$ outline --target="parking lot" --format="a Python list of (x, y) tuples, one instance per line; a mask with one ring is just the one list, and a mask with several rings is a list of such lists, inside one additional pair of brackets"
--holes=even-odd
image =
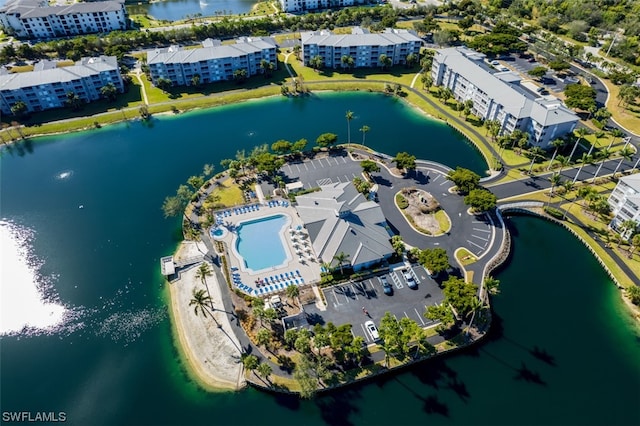
[(537, 84), (540, 84), (549, 90), (559, 92), (563, 91), (566, 86), (565, 82), (555, 77), (552, 71), (548, 71), (541, 82), (528, 74), (529, 71), (537, 67), (543, 65), (536, 61), (530, 62), (528, 58), (521, 58), (511, 54), (509, 60), (500, 60), (500, 64), (504, 65), (521, 74), (523, 79), (528, 79), (535, 80)]
[(352, 324), (352, 334), (363, 337), (368, 344), (373, 342), (371, 334), (365, 330), (364, 323), (370, 319), (379, 327), (381, 317), (388, 311), (398, 319), (405, 317), (411, 318), (422, 327), (435, 324), (423, 316), (427, 306), (441, 303), (444, 297), (442, 291), (434, 280), (429, 277), (425, 269), (421, 266), (414, 266), (406, 270), (413, 278), (417, 284), (417, 288), (413, 289), (409, 288), (408, 283), (402, 272), (402, 265), (385, 274), (393, 289), (393, 295), (384, 294), (381, 282), (378, 276), (364, 280), (345, 283), (323, 289), (327, 307), (324, 311), (319, 309), (314, 305), (306, 305), (305, 308), (310, 324), (325, 324), (329, 322), (339, 325), (347, 323)]
[(303, 189), (307, 189), (338, 182), (352, 182), (354, 177), (360, 177), (362, 172), (359, 162), (353, 162), (344, 152), (334, 153), (328, 156), (318, 157), (312, 159), (308, 159), (287, 163), (281, 170), (291, 182), (299, 180), (303, 183)]

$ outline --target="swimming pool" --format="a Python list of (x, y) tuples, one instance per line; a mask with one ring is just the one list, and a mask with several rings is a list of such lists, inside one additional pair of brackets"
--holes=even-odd
[(243, 222), (239, 223), (237, 227), (237, 237), (234, 247), (237, 255), (243, 260), (244, 266), (244, 270), (251, 273), (255, 273), (265, 270), (269, 270), (281, 266), (291, 259), (290, 251), (285, 247), (284, 232), (285, 228), (291, 224), (291, 218), (287, 215), (280, 214)]

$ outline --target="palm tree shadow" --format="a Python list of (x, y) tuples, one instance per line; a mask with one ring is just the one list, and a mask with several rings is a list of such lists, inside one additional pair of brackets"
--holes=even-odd
[(449, 409), (447, 405), (443, 403), (438, 400), (437, 396), (431, 395), (424, 397), (412, 389), (396, 377), (395, 381), (410, 392), (416, 398), (423, 402), (423, 409), (426, 413), (431, 414), (439, 414), (445, 417), (449, 417)]
[(350, 391), (342, 392), (338, 395), (330, 395), (321, 397), (316, 400), (316, 403), (320, 409), (321, 415), (324, 421), (330, 425), (348, 426), (354, 424), (349, 420), (350, 414), (360, 412), (357, 404), (354, 403), (358, 396), (355, 391), (351, 390)]
[(545, 381), (540, 377), (540, 374), (530, 369), (522, 362), (520, 367), (517, 371), (518, 374), (514, 377), (516, 381), (517, 380), (522, 380), (531, 383), (538, 384), (543, 386), (547, 385)]
[(529, 350), (530, 354), (537, 359), (551, 366), (556, 366), (555, 359), (554, 357), (545, 350), (534, 345), (533, 349)]
[(470, 396), (465, 384), (457, 379), (452, 379), (447, 385), (448, 388), (455, 392), (458, 397), (466, 404)]

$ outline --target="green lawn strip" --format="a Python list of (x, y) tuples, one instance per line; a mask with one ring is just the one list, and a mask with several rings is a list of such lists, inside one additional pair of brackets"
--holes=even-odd
[(456, 258), (463, 266), (467, 266), (476, 262), (477, 261), (477, 257), (466, 249), (467, 248), (460, 248), (456, 250), (455, 254)]
[[(527, 164), (527, 168), (531, 160), (527, 157), (523, 155), (519, 154), (514, 151), (510, 149), (503, 149), (501, 154), (502, 160), (504, 164), (510, 166), (514, 166), (523, 164)], [(496, 147), (496, 151), (500, 152), (500, 148)]]
[(610, 95), (606, 106), (612, 114), (612, 118), (622, 126), (628, 130), (636, 134), (640, 134), (640, 110), (635, 110), (638, 112), (634, 112), (624, 108), (618, 103), (620, 102), (617, 97), (620, 90), (620, 86), (616, 86), (609, 80), (605, 79), (601, 79), (604, 83)]
[(435, 211), (434, 216), (438, 223), (441, 231), (440, 235), (441, 234), (449, 231), (451, 227), (451, 222), (448, 216), (445, 211), (441, 209), (442, 210)]
[[(585, 240), (605, 264), (617, 279), (620, 285), (626, 288), (630, 286), (635, 285), (632, 278), (626, 275), (624, 271), (619, 266), (612, 256), (610, 251), (601, 247), (596, 241), (584, 228), (585, 224), (576, 224), (568, 222), (569, 226)], [(640, 262), (628, 258), (625, 253), (618, 257), (618, 259), (624, 262), (634, 273), (636, 277), (640, 275)], [(586, 215), (580, 213), (576, 214), (572, 208), (572, 212), (577, 217), (581, 216), (581, 220), (585, 220), (589, 221), (595, 226), (600, 225), (592, 219), (586, 218)]]
[(243, 193), (239, 186), (231, 179), (227, 179), (218, 186), (213, 189), (212, 195), (221, 197), (217, 202), (224, 205), (225, 207), (229, 207), (241, 204), (245, 201), (244, 200)]

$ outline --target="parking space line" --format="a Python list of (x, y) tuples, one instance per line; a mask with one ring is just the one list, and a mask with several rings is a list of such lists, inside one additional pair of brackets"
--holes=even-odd
[(328, 157), (324, 159), (326, 160), (329, 167), (332, 167), (332, 165)]
[(472, 221), (472, 223), (480, 223), (484, 224), (488, 226), (486, 222), (482, 221)]
[(298, 164), (296, 164), (296, 167), (298, 171), (298, 173), (300, 173), (300, 169)]
[(339, 162), (337, 158), (335, 156), (334, 159), (336, 162), (336, 166), (340, 165), (339, 164)]
[(348, 176), (346, 175), (344, 175), (347, 183), (348, 182), (350, 181), (350, 180)]
[(365, 328), (363, 324), (361, 322), (360, 324), (364, 334), (364, 336), (366, 340), (366, 341), (370, 341), (370, 337)]
[(414, 308), (414, 310), (416, 313), (418, 318), (424, 327), (425, 323), (422, 318), (422, 314), (421, 316), (420, 314), (417, 310), (417, 308)]
[(446, 184), (450, 181), (447, 181), (445, 178), (445, 181), (444, 179), (440, 185), (441, 186)]
[(308, 171), (307, 163), (305, 162), (303, 162), (303, 164), (305, 168), (306, 171)]
[(317, 168), (314, 161), (312, 160), (310, 163), (313, 165), (314, 169), (318, 169)]
[(351, 290), (351, 292), (352, 290), (355, 297), (357, 301), (358, 299), (358, 297), (354, 287), (352, 283), (351, 285), (350, 283)]
[(467, 240), (467, 242), (477, 247), (482, 250), (484, 249), (484, 246), (481, 246), (471, 241)]
[(435, 178), (433, 180), (434, 182), (440, 178), (442, 176), (439, 174), (437, 174)]
[(345, 157), (339, 157), (342, 158), (343, 162), (343, 163), (347, 163), (347, 161)]
[(336, 179), (337, 179), (340, 184), (341, 182), (341, 181), (340, 177), (336, 177)]
[(471, 228), (476, 231), (483, 232), (491, 233), (492, 232), (489, 228), (489, 230), (485, 229)]
[(471, 236), (474, 237), (484, 241), (489, 241), (489, 239), (487, 238), (483, 238), (474, 234)]
[(332, 292), (337, 305), (342, 305), (338, 300), (337, 296), (335, 292), (335, 289), (332, 289)]

